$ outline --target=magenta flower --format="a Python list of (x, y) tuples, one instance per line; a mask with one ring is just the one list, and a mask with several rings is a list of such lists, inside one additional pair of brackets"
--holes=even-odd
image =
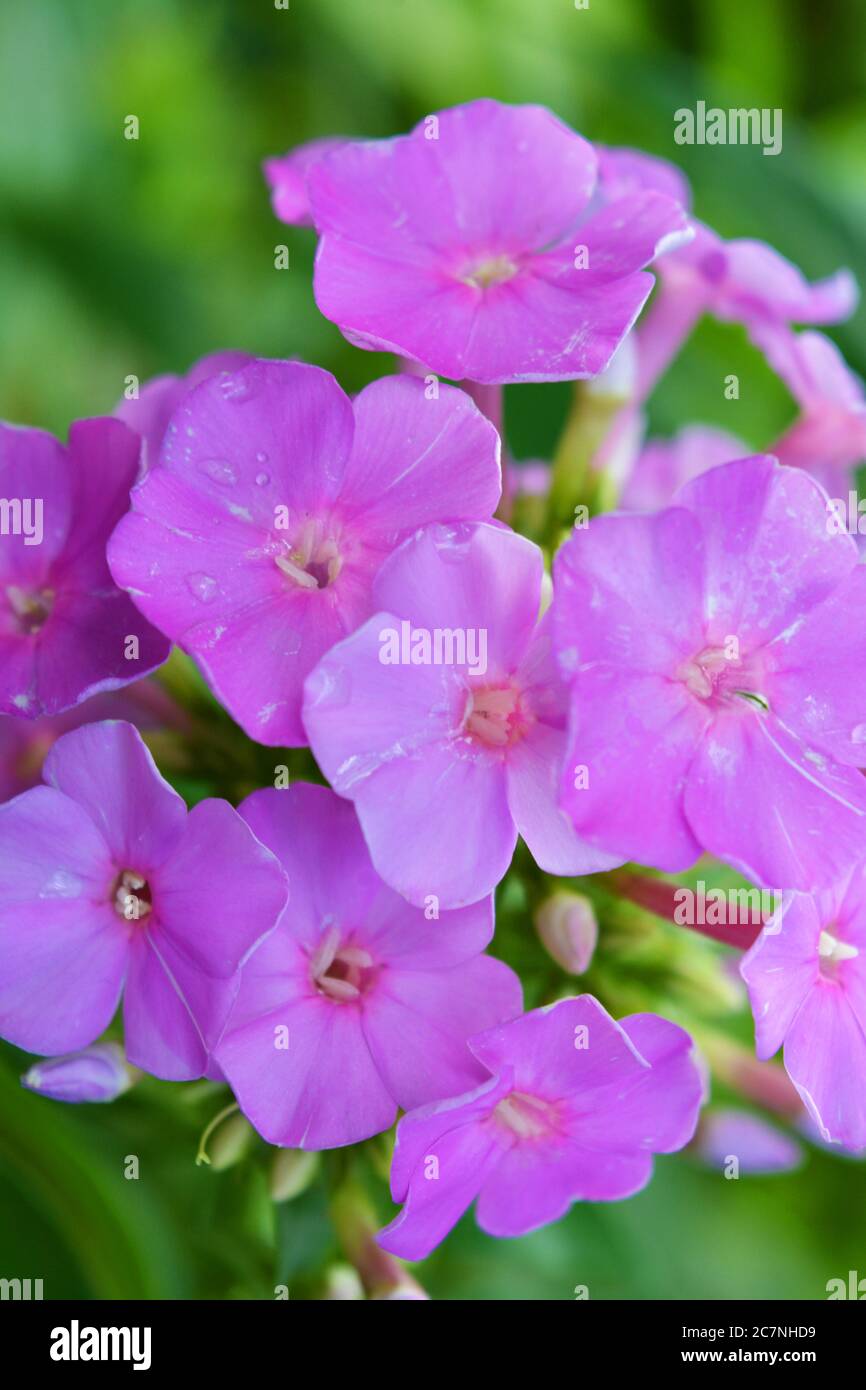
[(854, 312), (858, 296), (856, 282), (847, 268), (811, 285), (797, 268), (766, 243), (750, 239), (723, 240), (705, 225), (693, 220), (695, 239), (668, 254), (657, 266), (665, 287), (693, 295), (701, 310), (720, 319), (743, 323), (821, 324), (837, 322)]
[(780, 376), (800, 406), (800, 416), (773, 447), (772, 452), (783, 463), (805, 468), (816, 476), (834, 497), (846, 494), (852, 480), (851, 469), (866, 459), (866, 396), (862, 382), (848, 367), (838, 349), (825, 335), (815, 332), (793, 333), (785, 329), (770, 329), (753, 335), (776, 373)]
[(92, 695), (125, 686), (161, 665), (169, 654), (169, 645), (113, 582), (104, 555), (109, 534), (129, 506), (129, 491), (138, 470), (139, 439), (117, 420), (102, 418), (73, 423), (67, 448), (42, 430), (0, 424), (0, 496), (3, 500), (3, 535), (0, 550), (0, 713), (31, 719), (67, 710)]
[(128, 1090), (131, 1084), (130, 1072), (126, 1065), (122, 1048), (115, 1042), (95, 1043), (77, 1052), (45, 1059), (32, 1065), (21, 1079), (22, 1085), (27, 1089), (52, 1099), (68, 1103), (109, 1103)]
[(621, 496), (620, 505), (625, 510), (650, 511), (669, 505), (674, 495), (680, 487), (711, 467), (743, 457), (749, 452), (742, 442), (724, 430), (697, 424), (684, 427), (673, 439), (654, 439), (647, 442), (637, 456)]
[[(847, 269), (811, 285), (799, 270), (769, 245), (749, 238), (725, 241), (697, 219), (688, 218), (692, 238), (661, 253), (656, 266), (661, 283), (650, 311), (638, 330), (639, 370), (635, 406), (643, 402), (704, 312), (720, 319), (744, 324), (752, 332), (796, 324), (833, 323), (851, 315), (858, 299), (857, 283)], [(687, 213), (692, 202), (688, 182), (676, 165), (631, 149), (598, 147), (600, 191), (606, 201), (644, 192), (658, 192), (677, 202)]]
[(295, 1148), (320, 1149), (355, 1143), (390, 1127), (397, 1111), (477, 1084), (483, 1073), (466, 1047), (467, 1034), (518, 1014), (522, 1007), (520, 982), (507, 965), (481, 954), (493, 935), (492, 899), (440, 917), (434, 903), (421, 913), (384, 885), (374, 870), (352, 807), (324, 787), (300, 784), (285, 790), (268, 789), (250, 795), (240, 809), (257, 837), (277, 854), (292, 882), (292, 910), (244, 969), (240, 994), (216, 1056), (245, 1114), (269, 1142)]
[(591, 146), (543, 107), (505, 105), (485, 98), (429, 116), (408, 135), (385, 141), (349, 142), (308, 168), (306, 178), (313, 218), (320, 236), (314, 285), (318, 307), (352, 341), (365, 348), (391, 350), (413, 358), (446, 377), (489, 383), (554, 380), (594, 376), (606, 366), (649, 295), (654, 279), (642, 269), (658, 254), (689, 236), (681, 206), (655, 191), (633, 193), (610, 205), (596, 198), (597, 158)]
[(131, 1063), (165, 1079), (182, 1080), (202, 1076), (238, 989), (240, 965), (274, 926), (287, 898), (287, 884), (280, 866), (226, 801), (205, 800), (188, 813), (183, 801), (160, 776), (137, 730), (124, 722), (88, 724), (60, 738), (47, 756), (44, 771), (46, 785), (27, 792), (0, 807), (0, 1035), (25, 1050), (50, 1055), (81, 1049), (93, 1042), (110, 1023), (123, 990), (126, 1054)]
[(283, 156), (267, 158), (263, 163), (263, 169), (271, 194), (271, 201), (274, 213), (282, 221), (290, 225), (311, 226), (313, 222), (307, 188), (307, 176), (310, 169), (318, 160), (348, 142), (348, 137), (332, 136), (311, 140), (291, 149)]
[(823, 893), (788, 895), (741, 963), (741, 973), (747, 985), (755, 1021), (757, 1057), (767, 1059), (784, 1046), (784, 1066), (824, 1139), (857, 1150), (866, 1149), (866, 868), (861, 860), (856, 869)]
[(856, 769), (866, 763), (866, 576), (852, 538), (828, 527), (828, 498), (808, 474), (760, 457), (725, 464), (702, 474), (679, 492), (672, 507), (653, 516), (613, 515), (596, 518), (562, 547), (555, 565), (553, 628), (561, 665), (572, 681), (570, 735), (562, 801), (581, 837), (600, 848), (674, 873), (687, 867), (708, 850), (764, 886), (808, 891), (829, 885), (862, 856), (866, 832), (866, 781)]
[(490, 517), (500, 496), (499, 436), (464, 393), (442, 385), (432, 400), (421, 380), (396, 376), (372, 383), (351, 403), (330, 374), (300, 363), (256, 361), (234, 375), (209, 379), (186, 398), (174, 417), (159, 466), (133, 491), (133, 510), (114, 534), (108, 553), (113, 573), (147, 616), (196, 658), (217, 696), (250, 736), (268, 745), (306, 743), (300, 711), (303, 680), (325, 651), (370, 616), (372, 580), (386, 555), (425, 521)]
[(834, 323), (851, 315), (858, 299), (857, 283), (847, 269), (811, 285), (794, 265), (765, 243), (747, 239), (724, 241), (710, 229), (692, 218), (693, 240), (658, 258), (659, 290), (651, 309), (638, 330), (639, 373), (637, 403), (644, 401), (703, 313), (710, 314), (720, 320), (743, 324), (754, 338), (766, 331), (789, 325)]
[(557, 806), (557, 776), (566, 747), (567, 694), (555, 666), (547, 620), (538, 623), (544, 560), (538, 547), (504, 527), (485, 525), (427, 528), (411, 539), (385, 563), (374, 585), (375, 616), (325, 656), (307, 682), (303, 717), (315, 756), (336, 791), (354, 801), (374, 865), (385, 880), (416, 905), (434, 893), (445, 907), (461, 906), (490, 894), (509, 866), (519, 831), (541, 867), (555, 874), (589, 873), (623, 861), (582, 844)]
[(469, 1046), (491, 1077), (466, 1095), (425, 1106), (405, 1116), (399, 1123), (391, 1176), (392, 1196), (404, 1209), (377, 1238), (384, 1249), (409, 1260), (425, 1259), (476, 1198), (476, 1220), (485, 1233), (500, 1237), (518, 1236), (561, 1218), (575, 1200), (618, 1200), (632, 1195), (646, 1185), (652, 1173), (652, 1154), (679, 1150), (693, 1137), (702, 1098), (702, 1078), (691, 1054), (691, 1039), (681, 1028), (653, 1014), (635, 1014), (617, 1023), (591, 995), (582, 995), (535, 1011), (471, 1038)]
[(237, 351), (227, 350), (213, 353), (198, 360), (184, 376), (165, 374), (149, 380), (140, 389), (136, 399), (120, 399), (113, 413), (139, 435), (142, 441), (142, 468), (145, 472), (157, 462), (170, 418), (185, 396), (197, 385), (213, 376), (234, 372), (253, 360), (249, 355)]

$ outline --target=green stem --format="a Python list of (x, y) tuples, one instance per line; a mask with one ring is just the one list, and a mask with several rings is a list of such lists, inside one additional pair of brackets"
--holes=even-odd
[(211, 1161), (206, 1151), (207, 1144), (211, 1136), (218, 1126), (230, 1115), (239, 1110), (238, 1102), (233, 1102), (221, 1110), (210, 1122), (206, 1127), (201, 1136), (195, 1162), (197, 1166), (204, 1164), (210, 1165)]
[(355, 1179), (348, 1177), (332, 1197), (331, 1212), (334, 1226), (346, 1257), (357, 1270), (368, 1297), (381, 1298), (396, 1294), (420, 1299), (425, 1297), (422, 1289), (398, 1260), (376, 1244), (375, 1236), (378, 1225), (366, 1195)]
[(547, 533), (550, 542), (557, 538), (562, 528), (574, 526), (577, 506), (584, 505), (591, 511), (597, 510), (601, 499), (603, 475), (594, 471), (591, 466), (625, 400), (619, 395), (593, 391), (587, 382), (577, 381), (574, 386), (570, 409), (553, 457), (551, 486), (548, 504)]

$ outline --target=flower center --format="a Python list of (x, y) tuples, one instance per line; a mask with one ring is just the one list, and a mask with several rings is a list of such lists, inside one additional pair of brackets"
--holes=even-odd
[(856, 958), (859, 954), (858, 948), (849, 943), (843, 941), (826, 929), (821, 931), (818, 944), (819, 968), (821, 974), (825, 979), (837, 980), (842, 962)]
[(50, 614), (55, 596), (53, 590), (47, 589), (29, 592), (11, 584), (6, 590), (6, 595), (20, 631), (27, 635), (33, 635), (39, 632)]
[(150, 886), (145, 878), (136, 871), (124, 870), (118, 877), (113, 887), (112, 894), (113, 905), (117, 914), (126, 921), (140, 921), (152, 912), (152, 898)]
[(359, 999), (371, 983), (372, 977), (373, 958), (365, 949), (349, 944), (341, 944), (340, 930), (332, 925), (324, 934), (316, 950), (310, 959), (310, 976), (319, 993), (337, 1002), (347, 1002)]
[(695, 697), (705, 702), (715, 704), (728, 703), (737, 698), (765, 712), (769, 709), (769, 701), (757, 688), (759, 681), (759, 673), (741, 660), (739, 656), (733, 656), (725, 648), (707, 647), (693, 658), (684, 662), (677, 668), (675, 675)]
[(502, 1099), (496, 1106), (493, 1112), (495, 1121), (519, 1139), (534, 1139), (547, 1136), (556, 1131), (556, 1109), (552, 1104), (536, 1096), (515, 1091)]
[(516, 686), (510, 684), (500, 688), (488, 687), (469, 689), (463, 720), (463, 730), (479, 742), (491, 747), (503, 747), (514, 743), (524, 736), (533, 720), (522, 704), (521, 693)]
[(309, 590), (316, 590), (325, 588), (336, 580), (342, 568), (342, 560), (335, 539), (324, 534), (321, 522), (308, 519), (297, 533), (294, 543), (275, 556), (275, 564), (298, 587)]
[(518, 273), (518, 266), (509, 256), (502, 254), (484, 258), (469, 265), (462, 270), (459, 277), (465, 283), (482, 290), (511, 280)]

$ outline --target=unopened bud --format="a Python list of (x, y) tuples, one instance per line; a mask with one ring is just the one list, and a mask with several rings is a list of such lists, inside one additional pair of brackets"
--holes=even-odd
[(80, 1051), (52, 1058), (46, 1058), (34, 1064), (20, 1080), (25, 1088), (55, 1100), (71, 1103), (104, 1103), (113, 1101), (132, 1085), (132, 1076), (126, 1064), (123, 1051), (118, 1043), (109, 1042), (95, 1044)]
[(327, 1270), (323, 1300), (328, 1301), (359, 1301), (364, 1299), (363, 1284), (356, 1270), (348, 1264), (338, 1264)]
[(216, 1128), (210, 1141), (207, 1160), (214, 1171), (224, 1171), (239, 1161), (246, 1153), (255, 1134), (254, 1130), (244, 1116), (236, 1112), (221, 1122)]
[(634, 334), (628, 334), (623, 340), (605, 369), (584, 383), (584, 388), (589, 395), (624, 403), (632, 397), (636, 388), (638, 368), (637, 352)]
[(281, 1149), (276, 1153), (270, 1170), (269, 1183), (270, 1196), (274, 1202), (280, 1203), (293, 1199), (302, 1193), (314, 1178), (319, 1166), (319, 1156), (318, 1152), (287, 1149)]
[(592, 903), (587, 897), (566, 891), (557, 891), (541, 904), (535, 915), (535, 924), (539, 937), (552, 958), (569, 974), (580, 975), (588, 969), (597, 943), (598, 927)]

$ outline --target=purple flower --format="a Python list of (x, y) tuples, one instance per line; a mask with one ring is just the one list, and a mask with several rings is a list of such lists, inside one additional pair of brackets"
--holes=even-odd
[(703, 313), (711, 314), (719, 320), (744, 324), (754, 338), (763, 332), (796, 323), (834, 323), (851, 315), (859, 295), (851, 272), (844, 270), (811, 285), (798, 269), (767, 244), (745, 238), (726, 242), (704, 225), (692, 219), (693, 240), (658, 259), (659, 290), (652, 307), (638, 333), (639, 359), (638, 402), (644, 401)]
[(130, 1087), (131, 1080), (122, 1049), (116, 1042), (96, 1043), (80, 1051), (57, 1057), (52, 1057), (34, 1064), (21, 1079), (25, 1088), (55, 1100), (70, 1103), (105, 1103), (113, 1101)]
[(286, 878), (276, 861), (227, 802), (206, 799), (188, 813), (181, 799), (160, 776), (137, 730), (123, 722), (88, 724), (60, 738), (48, 754), (44, 769), (45, 784), (0, 806), (0, 1035), (27, 1051), (51, 1055), (87, 1047), (110, 1024), (123, 989), (126, 1054), (130, 1062), (162, 1078), (180, 1080), (202, 1076), (238, 989), (238, 969), (256, 945), (274, 926), (287, 898)]
[(170, 646), (145, 620), (111, 578), (104, 554), (109, 534), (129, 506), (129, 492), (138, 468), (139, 440), (121, 422), (108, 418), (78, 421), (71, 426), (67, 448), (42, 430), (0, 424), (0, 496), (3, 500), (3, 536), (0, 551), (0, 713), (33, 719), (67, 710), (92, 695), (130, 684), (164, 662)]
[(185, 376), (165, 374), (147, 381), (140, 389), (136, 399), (122, 399), (115, 407), (114, 416), (122, 420), (142, 438), (142, 470), (146, 471), (157, 462), (171, 416), (184, 398), (194, 387), (210, 377), (234, 372), (254, 359), (248, 355), (237, 351), (227, 350), (213, 353), (197, 361)]
[(765, 242), (745, 238), (726, 241), (696, 219), (693, 223), (695, 238), (660, 260), (658, 266), (664, 288), (692, 295), (702, 311), (711, 313), (716, 318), (752, 326), (757, 324), (834, 323), (852, 314), (859, 294), (852, 273), (845, 269), (811, 285), (799, 270)]
[(390, 1127), (397, 1111), (477, 1084), (483, 1072), (466, 1047), (467, 1034), (521, 1012), (520, 981), (505, 964), (481, 954), (494, 933), (492, 899), (440, 917), (432, 899), (424, 913), (412, 907), (382, 883), (373, 868), (352, 807), (324, 787), (300, 784), (285, 790), (268, 789), (252, 794), (240, 809), (257, 837), (274, 851), (290, 876), (293, 908), (244, 969), (240, 992), (217, 1058), (245, 1114), (269, 1142), (295, 1148), (322, 1149), (358, 1142)]
[(160, 463), (133, 492), (133, 510), (116, 531), (108, 551), (113, 573), (146, 615), (196, 658), (217, 695), (250, 736), (270, 745), (306, 743), (300, 710), (303, 680), (325, 651), (370, 615), (372, 579), (387, 554), (419, 526), (430, 520), (484, 519), (493, 514), (500, 492), (497, 433), (463, 392), (441, 385), (434, 397), (417, 378), (393, 377), (374, 382), (351, 403), (330, 374), (300, 363), (256, 361), (234, 375), (209, 379), (184, 400), (171, 423)]
[[(643, 402), (703, 312), (723, 320), (744, 323), (752, 334), (796, 323), (831, 323), (851, 315), (858, 298), (856, 282), (848, 270), (842, 270), (820, 282), (809, 284), (802, 273), (769, 245), (749, 238), (726, 241), (695, 218), (687, 220), (693, 237), (661, 253), (656, 264), (661, 283), (649, 313), (636, 332), (639, 343), (639, 378), (634, 407)], [(674, 200), (688, 213), (692, 198), (686, 178), (675, 165), (632, 149), (597, 147), (601, 198), (608, 200), (654, 191)]]
[(488, 1234), (501, 1237), (517, 1236), (559, 1219), (575, 1200), (615, 1200), (630, 1196), (644, 1187), (652, 1175), (652, 1154), (681, 1149), (693, 1135), (702, 1098), (702, 1078), (691, 1054), (691, 1038), (677, 1026), (653, 1014), (635, 1014), (616, 1023), (592, 995), (582, 995), (536, 1011), (471, 1038), (469, 1046), (491, 1076), (471, 1093), (420, 1108), (400, 1120), (391, 1174), (392, 1197), (405, 1208), (377, 1239), (386, 1250), (409, 1260), (425, 1259), (475, 1199), (477, 1224)]
[(852, 467), (866, 459), (866, 396), (862, 382), (848, 367), (838, 349), (825, 335), (815, 332), (793, 333), (786, 329), (770, 329), (753, 335), (776, 373), (781, 377), (800, 406), (801, 415), (771, 449), (780, 462), (804, 468), (813, 473), (833, 495), (846, 491), (850, 483)]
[(600, 848), (675, 873), (708, 850), (764, 886), (810, 891), (830, 884), (862, 856), (866, 831), (866, 781), (855, 769), (866, 762), (866, 575), (852, 538), (828, 527), (828, 499), (814, 478), (757, 456), (716, 467), (684, 486), (671, 507), (653, 516), (613, 515), (598, 517), (566, 543), (556, 559), (552, 626), (563, 670), (571, 677), (571, 723), (562, 799), (580, 836)]
[(702, 1116), (694, 1147), (696, 1154), (708, 1167), (724, 1171), (733, 1157), (739, 1165), (735, 1176), (786, 1173), (798, 1169), (803, 1163), (803, 1150), (796, 1140), (752, 1112), (731, 1108), (715, 1110)]
[(307, 187), (307, 176), (310, 169), (318, 160), (348, 142), (348, 137), (332, 136), (311, 140), (291, 149), (283, 156), (267, 158), (263, 163), (263, 170), (270, 189), (273, 211), (280, 220), (290, 225), (311, 226), (313, 221), (310, 209)]
[(622, 860), (590, 849), (576, 837), (557, 805), (557, 777), (566, 745), (567, 694), (555, 666), (547, 620), (538, 621), (544, 560), (538, 547), (502, 526), (429, 527), (405, 543), (384, 565), (374, 584), (374, 604), (381, 611), (325, 656), (307, 682), (303, 717), (316, 758), (336, 791), (354, 801), (375, 868), (388, 883), (417, 905), (434, 893), (449, 908), (475, 901), (492, 891), (507, 870), (520, 832), (541, 867), (552, 873), (577, 874), (611, 867)]
[(446, 377), (489, 383), (554, 380), (594, 376), (606, 366), (649, 295), (654, 279), (642, 269), (659, 253), (687, 238), (686, 215), (678, 204), (653, 190), (628, 194), (612, 204), (597, 196), (597, 157), (592, 147), (543, 107), (505, 105), (485, 98), (426, 117), (410, 134), (389, 140), (347, 143), (307, 169), (307, 187), (319, 238), (314, 287), (319, 309), (361, 347), (391, 350), (414, 358)]
[(862, 863), (824, 893), (788, 895), (741, 963), (755, 1019), (757, 1057), (767, 1059), (783, 1046), (785, 1068), (824, 1139), (857, 1150), (866, 1148), (866, 866)]
[(684, 428), (671, 440), (654, 439), (647, 442), (636, 459), (621, 497), (621, 507), (626, 510), (652, 511), (669, 504), (680, 487), (709, 468), (745, 456), (747, 448), (740, 440), (724, 431), (713, 427), (696, 424)]

